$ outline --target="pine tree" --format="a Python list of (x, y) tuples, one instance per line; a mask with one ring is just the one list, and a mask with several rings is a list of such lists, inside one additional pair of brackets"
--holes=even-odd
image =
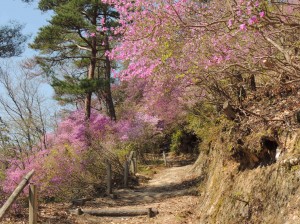
[[(31, 47), (40, 51), (40, 55), (37, 59), (37, 61), (52, 79), (52, 84), (59, 99), (70, 99), (70, 96), (77, 96), (81, 99), (84, 95), (85, 101), (85, 106), (86, 120), (90, 119), (92, 95), (95, 92), (101, 93), (101, 96), (106, 105), (108, 115), (115, 121), (116, 117), (111, 92), (111, 72), (112, 62), (106, 53), (110, 50), (110, 39), (113, 35), (113, 30), (118, 24), (118, 14), (112, 7), (105, 4), (98, 0), (40, 0), (39, 5), (40, 10), (45, 11), (52, 10), (54, 14), (49, 22), (49, 24), (41, 28)], [(63, 73), (61, 68), (66, 68), (66, 65), (70, 72), (73, 68), (74, 72)]]
[(24, 44), (27, 40), (27, 36), (24, 35), (20, 32), (23, 28), (23, 26), (17, 23), (13, 22), (11, 25), (7, 25), (3, 26), (0, 27), (0, 57), (2, 58), (6, 58), (15, 56), (19, 56), (23, 51)]

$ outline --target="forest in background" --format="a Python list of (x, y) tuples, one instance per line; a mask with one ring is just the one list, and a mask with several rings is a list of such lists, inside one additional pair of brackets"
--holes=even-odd
[[(39, 55), (21, 64), (22, 78), (13, 79), (9, 68), (1, 67), (0, 82), (8, 96), (0, 98), (1, 108), (9, 115), (1, 120), (0, 180), (2, 197), (10, 193), (25, 174), (32, 169), (37, 170), (33, 180), (38, 186), (44, 200), (67, 200), (74, 197), (96, 194), (104, 190), (105, 161), (109, 160), (113, 165), (115, 180), (122, 179), (125, 156), (134, 149), (142, 159), (145, 153), (161, 153), (162, 149), (178, 153), (198, 153), (205, 152), (222, 131), (234, 132), (234, 127), (238, 124), (252, 135), (250, 126), (259, 122), (274, 132), (296, 125), (294, 120), (299, 121), (299, 103), (295, 100), (279, 108), (278, 103), (298, 91), (300, 78), (300, 2), (296, 0), (279, 1), (253, 0), (202, 1), (198, 0), (139, 0), (135, 1), (99, 0), (39, 0), (39, 10), (52, 11), (53, 15), (48, 25), (42, 27), (30, 47), (38, 51)], [(0, 56), (4, 58), (21, 54), (20, 43), (24, 43), (27, 37), (22, 35), (20, 25), (1, 27), (0, 46)], [(55, 91), (55, 99), (62, 105), (73, 105), (74, 111), (60, 111), (56, 117), (49, 117), (48, 109), (38, 90), (37, 79), (47, 79)], [(258, 159), (243, 160), (249, 155), (231, 143), (223, 150), (232, 153), (233, 158), (241, 162), (241, 169), (256, 167), (260, 164), (273, 162), (273, 157), (269, 159), (251, 152)], [(279, 117), (274, 108), (283, 112)], [(267, 139), (270, 143), (276, 139), (272, 133), (273, 139)]]

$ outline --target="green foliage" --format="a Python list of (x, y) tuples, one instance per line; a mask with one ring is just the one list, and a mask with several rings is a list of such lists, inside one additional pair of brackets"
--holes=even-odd
[[(112, 7), (97, 0), (71, 0), (67, 1), (57, 0), (39, 0), (39, 10), (46, 11), (50, 10), (54, 13), (48, 25), (41, 28), (33, 43), (29, 47), (40, 51), (40, 54), (36, 61), (42, 68), (45, 73), (48, 77), (53, 77), (52, 84), (56, 93), (56, 99), (64, 103), (76, 103), (84, 98), (89, 102), (85, 105), (88, 117), (92, 106), (91, 101), (92, 93), (96, 93), (99, 101), (103, 101), (108, 108), (109, 116), (115, 120), (114, 104), (111, 95), (111, 90), (110, 85), (112, 81), (111, 76), (111, 68), (114, 67), (114, 63), (108, 59), (104, 53), (114, 45), (110, 37), (114, 35), (110, 28), (118, 26), (118, 13)], [(65, 76), (62, 71), (67, 71), (68, 75)], [(98, 22), (103, 20), (105, 24)]]
[(179, 129), (177, 130), (172, 134), (171, 139), (171, 143), (170, 148), (171, 152), (173, 152), (177, 154), (181, 153), (180, 152), (182, 142), (183, 132), (183, 131)]
[(146, 165), (139, 165), (138, 168), (139, 173), (143, 175), (145, 175), (151, 177), (157, 172), (153, 169), (154, 168)]
[[(58, 201), (75, 198), (76, 197), (81, 197), (95, 193), (93, 186), (96, 183), (104, 188), (105, 183), (102, 177), (105, 176), (105, 159), (111, 159), (114, 157), (108, 158), (103, 152), (99, 151), (101, 147), (98, 147), (98, 149), (88, 150), (82, 153), (78, 153), (79, 150), (65, 143), (64, 149), (52, 149), (49, 154), (46, 161), (43, 165), (44, 173), (45, 171), (44, 179), (40, 181), (42, 184), (41, 191), (46, 192)], [(55, 188), (56, 182), (59, 183), (59, 188)]]
[(294, 172), (299, 170), (300, 169), (300, 165), (295, 165), (290, 168), (291, 172)]
[(3, 181), (5, 178), (5, 171), (0, 168), (0, 181)]
[(69, 97), (75, 95), (84, 97), (86, 93), (90, 93), (102, 90), (104, 89), (106, 81), (102, 79), (90, 79), (84, 78), (82, 79), (76, 78), (69, 76), (65, 76), (63, 81), (55, 77), (53, 77), (52, 82), (51, 84), (54, 89), (56, 94), (55, 96), (56, 100), (67, 102), (69, 101), (72, 102), (72, 97)]
[(167, 42), (167, 41), (163, 44), (162, 45), (163, 47), (162, 52), (163, 52), (161, 56), (161, 59), (163, 63), (166, 63), (167, 59), (171, 57), (173, 54), (172, 48), (171, 50), (170, 47), (170, 42)]
[(52, 85), (55, 90), (57, 94), (67, 93), (68, 94), (84, 94), (90, 92), (92, 92), (98, 89), (103, 85), (102, 80), (98, 80), (80, 79), (74, 79), (70, 77), (65, 76), (65, 79), (63, 80), (58, 79), (54, 77), (52, 81)]
[(126, 160), (124, 159), (129, 155), (131, 151), (136, 151), (137, 149), (137, 145), (133, 142), (127, 142), (122, 144), (120, 141), (119, 144), (116, 145), (114, 151), (115, 151), (117, 156), (122, 162)]
[(201, 150), (205, 150), (211, 143), (219, 140), (223, 133), (229, 133), (224, 131), (230, 130), (234, 126), (234, 122), (227, 119), (222, 115), (219, 115), (216, 111), (213, 105), (206, 103), (203, 102), (199, 103), (192, 109), (187, 117), (187, 129), (194, 132), (198, 137), (201, 141)]
[(199, 139), (192, 130), (188, 130), (186, 126), (186, 124), (184, 124), (184, 126), (181, 125), (175, 129), (175, 131), (171, 134), (170, 141), (170, 151), (178, 155), (181, 153), (186, 154), (196, 154), (199, 152), (198, 149)]
[(10, 25), (0, 26), (0, 57), (2, 58), (6, 58), (15, 56), (19, 56), (23, 51), (24, 44), (26, 41), (28, 37), (23, 35), (21, 32), (23, 28), (23, 26), (14, 22)]

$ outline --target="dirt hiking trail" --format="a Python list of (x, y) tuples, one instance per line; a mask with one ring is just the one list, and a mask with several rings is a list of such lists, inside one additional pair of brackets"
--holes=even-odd
[[(95, 198), (91, 201), (87, 201), (83, 206), (75, 206), (70, 203), (56, 203), (40, 204), (39, 207), (38, 223), (49, 224), (97, 224), (101, 223), (110, 224), (185, 224), (189, 223), (192, 224), (197, 223), (197, 216), (195, 211), (199, 202), (197, 183), (202, 180), (193, 174), (193, 165), (182, 165), (174, 167), (160, 167), (158, 171), (153, 175), (151, 179), (137, 172), (137, 176), (140, 180), (147, 179), (149, 180), (141, 183), (137, 186), (125, 189), (114, 189), (112, 194), (116, 195), (116, 198), (107, 197)], [(151, 218), (146, 215), (136, 216), (110, 217), (100, 217), (87, 214), (78, 215), (73, 212), (79, 209), (86, 210), (99, 210), (103, 209), (116, 210), (138, 210), (151, 208), (158, 211), (158, 214)], [(2, 223), (7, 224), (24, 224), (28, 222), (26, 217), (19, 217), (17, 218), (8, 218)]]
[(93, 201), (88, 201), (82, 209), (101, 209), (113, 208), (117, 210), (120, 209), (129, 209), (133, 210), (150, 208), (157, 209), (159, 213), (154, 217), (150, 218), (147, 216), (123, 217), (98, 217), (85, 214), (78, 216), (71, 216), (75, 223), (81, 224), (86, 223), (103, 223), (142, 224), (151, 223), (164, 224), (194, 223), (195, 219), (194, 210), (198, 201), (196, 184), (200, 179), (189, 175), (193, 165), (187, 165), (185, 166), (167, 168), (158, 172), (149, 182), (141, 186), (136, 187), (133, 189), (124, 189), (113, 191), (117, 195), (117, 199), (103, 198), (98, 198)]
[(184, 165), (186, 166), (164, 168), (156, 173), (148, 182), (132, 188), (115, 190), (112, 192), (118, 197), (114, 199), (108, 197), (96, 198), (91, 201), (87, 201), (84, 206), (79, 206), (83, 211), (91, 209), (94, 210), (107, 209), (122, 210), (126, 209), (135, 210), (151, 208), (158, 210), (159, 213), (154, 217), (150, 218), (146, 215), (142, 216), (112, 217), (98, 217), (87, 214), (77, 215), (71, 213), (77, 208), (65, 203), (57, 203), (51, 207), (49, 205), (41, 206), (39, 219), (41, 223), (80, 224), (97, 224), (102, 223), (121, 224), (180, 224), (195, 223), (197, 218), (195, 212), (199, 198), (197, 195), (197, 184), (200, 180), (200, 178), (192, 175), (192, 165)]

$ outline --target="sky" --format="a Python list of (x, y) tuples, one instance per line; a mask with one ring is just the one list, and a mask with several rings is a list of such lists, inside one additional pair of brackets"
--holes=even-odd
[[(29, 42), (33, 40), (34, 36), (38, 33), (39, 28), (47, 24), (47, 20), (51, 17), (51, 13), (44, 13), (37, 9), (37, 0), (29, 4), (25, 3), (20, 0), (0, 0), (0, 25), (10, 24), (8, 23), (13, 20), (25, 26), (22, 33), (27, 34), (33, 35), (29, 41)], [(35, 52), (27, 47), (27, 48), (22, 56), (23, 58), (32, 56)]]
[[(9, 61), (18, 62), (26, 59), (32, 57), (38, 53), (28, 47), (28, 43), (32, 42), (34, 38), (39, 30), (39, 28), (47, 24), (47, 20), (50, 19), (51, 15), (50, 13), (44, 13), (40, 11), (37, 7), (37, 0), (32, 3), (25, 3), (20, 0), (0, 0), (0, 25), (6, 25), (10, 23), (10, 21), (15, 21), (23, 25), (24, 25), (23, 34), (27, 35), (31, 35), (31, 37), (25, 46), (25, 51), (21, 56), (8, 59)], [(50, 99), (54, 93), (53, 89), (47, 84), (42, 84), (41, 90), (46, 97)], [(1, 86), (0, 91), (1, 93)]]

